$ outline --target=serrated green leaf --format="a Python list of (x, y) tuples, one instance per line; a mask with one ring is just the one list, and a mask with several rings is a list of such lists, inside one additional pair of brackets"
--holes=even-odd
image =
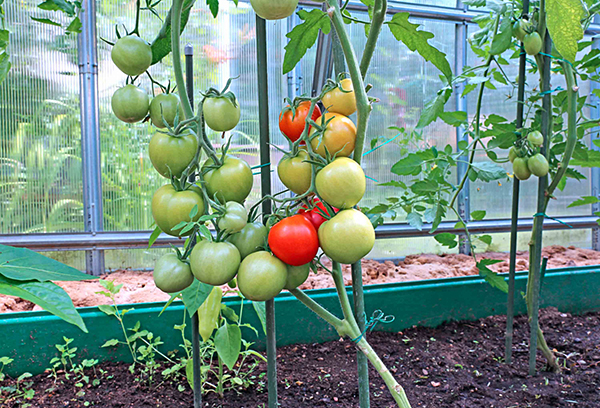
[(492, 286), (497, 288), (506, 293), (508, 292), (508, 285), (504, 279), (495, 272), (489, 269), (488, 266), (494, 264), (501, 262), (501, 260), (484, 259), (477, 263), (477, 267), (479, 271), (480, 276), (484, 277), (485, 280)]
[(506, 170), (498, 164), (493, 162), (474, 162), (472, 166), (472, 170), (476, 173), (477, 179), (486, 182), (503, 179), (507, 178)]
[(512, 19), (507, 14), (503, 19), (498, 32), (494, 37), (492, 43), (490, 50), (490, 54), (495, 55), (499, 55), (506, 51), (512, 44), (512, 33), (513, 27)]
[(31, 19), (40, 23), (61, 27), (61, 24), (47, 18), (39, 18), (31, 16), (30, 17)]
[(241, 348), (241, 331), (238, 325), (232, 324), (223, 324), (217, 331), (214, 338), (215, 347), (220, 358), (230, 370), (232, 370), (240, 354)]
[(63, 0), (47, 0), (37, 6), (39, 8), (43, 10), (52, 11), (61, 11), (65, 13), (70, 16), (73, 16), (75, 13), (75, 6), (70, 2)]
[(40, 282), (53, 281), (78, 281), (96, 279), (96, 278), (81, 272), (76, 269), (52, 259), (25, 248), (17, 248), (4, 245), (0, 245), (0, 274), (10, 279), (24, 281), (36, 280)]
[(0, 293), (5, 295), (18, 297), (36, 304), (51, 313), (69, 323), (77, 326), (83, 331), (87, 333), (87, 329), (81, 317), (75, 308), (68, 294), (59, 286), (51, 282), (26, 281), (26, 282), (14, 280), (0, 276)]
[(444, 112), (440, 113), (439, 117), (446, 123), (451, 126), (458, 127), (466, 124), (467, 120), (467, 113), (464, 111), (455, 111), (453, 112)]
[[(171, 53), (171, 17), (172, 7), (168, 13), (163, 25), (157, 36), (153, 41), (151, 45), (152, 53), (152, 65), (153, 65), (159, 62), (165, 57)], [(196, 0), (184, 0), (182, 16), (181, 17), (181, 32), (183, 33), (189, 19), (190, 12), (195, 1)]]
[(82, 24), (79, 18), (80, 17), (75, 17), (66, 29), (67, 33), (79, 33), (81, 32)]
[(567, 208), (569, 208), (586, 205), (595, 204), (599, 202), (600, 202), (600, 199), (594, 196), (584, 196), (577, 200), (576, 200), (567, 206)]
[(111, 316), (116, 315), (116, 311), (115, 310), (112, 306), (108, 305), (98, 305), (98, 309), (107, 315)]
[(450, 84), (452, 77), (452, 71), (449, 63), (446, 58), (446, 54), (440, 51), (436, 48), (427, 42), (434, 37), (433, 33), (418, 29), (420, 25), (409, 22), (409, 12), (401, 12), (395, 14), (391, 20), (387, 24), (395, 38), (403, 43), (412, 51), (416, 51), (426, 60), (434, 64), (444, 75)]
[(423, 219), (422, 218), (419, 214), (415, 212), (412, 212), (408, 214), (406, 218), (408, 223), (414, 228), (415, 228), (420, 231), (422, 230), (423, 223)]
[(285, 36), (290, 40), (285, 48), (285, 52), (283, 64), (283, 74), (286, 74), (294, 69), (294, 68), (306, 53), (308, 49), (314, 45), (318, 37), (319, 31), (321, 31), (325, 34), (329, 34), (331, 27), (331, 22), (328, 16), (321, 9), (314, 9), (309, 12), (305, 10), (299, 10), (297, 14), (303, 22), (295, 26), (293, 30)]
[(450, 233), (443, 233), (435, 235), (435, 240), (443, 246), (445, 246), (451, 249), (456, 247), (457, 245), (458, 247), (458, 242), (457, 235)]
[(425, 160), (429, 160), (434, 158), (433, 152), (429, 150), (410, 154), (405, 158), (399, 161), (392, 166), (391, 171), (392, 173), (403, 176), (404, 175), (411, 175), (415, 176), (419, 175), (422, 170), (423, 165)]
[(417, 129), (421, 129), (427, 126), (431, 123), (435, 121), (444, 111), (444, 107), (447, 102), (452, 94), (452, 90), (449, 88), (444, 88), (438, 92), (437, 96), (426, 104), (420, 115), (419, 120), (417, 124)]
[(565, 60), (575, 63), (578, 47), (578, 41), (582, 39), (584, 35), (584, 30), (580, 21), (586, 17), (587, 13), (585, 6), (580, 0), (546, 0), (546, 17), (547, 27), (555, 47)]
[(205, 284), (195, 279), (189, 287), (182, 291), (183, 302), (190, 316), (191, 317), (199, 308), (204, 302), (212, 290), (213, 286)]
[(206, 0), (206, 4), (208, 5), (213, 16), (215, 18), (217, 17), (219, 9), (219, 0)]

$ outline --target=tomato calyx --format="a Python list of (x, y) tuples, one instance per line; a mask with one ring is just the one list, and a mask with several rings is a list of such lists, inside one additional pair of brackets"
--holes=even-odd
[(229, 78), (224, 88), (220, 91), (213, 87), (209, 88), (206, 92), (201, 93), (205, 99), (212, 98), (225, 98), (229, 100), (237, 109), (238, 105), (237, 98), (233, 92), (228, 90), (231, 84), (232, 80), (237, 78)]

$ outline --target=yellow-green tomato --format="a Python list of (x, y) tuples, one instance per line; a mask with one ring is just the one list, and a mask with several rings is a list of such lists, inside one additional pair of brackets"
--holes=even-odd
[(248, 255), (242, 262), (239, 268), (237, 279), (238, 287), (241, 293), (247, 298), (254, 301), (266, 301), (272, 299), (283, 290), (287, 280), (287, 267), (283, 262), (268, 252), (264, 251), (260, 251)]
[(514, 162), (515, 158), (519, 157), (518, 156), (517, 149), (515, 146), (512, 146), (509, 150), (508, 156), (509, 160), (511, 163)]
[(532, 26), (530, 22), (529, 21), (524, 19), (519, 19), (521, 20), (516, 21), (513, 26), (513, 35), (520, 41), (524, 41), (525, 37), (531, 30)]
[(536, 55), (541, 51), (543, 46), (543, 42), (539, 34), (535, 31), (530, 34), (528, 34), (524, 37), (523, 44), (525, 51), (528, 55)]
[(366, 215), (359, 211), (354, 209), (342, 210), (321, 226), (318, 232), (319, 240), (321, 247), (327, 256), (334, 261), (345, 264), (352, 264), (358, 261), (368, 254), (373, 248), (375, 241), (375, 232), (371, 222)]
[(357, 109), (354, 88), (351, 79), (347, 78), (340, 81), (341, 89), (339, 86), (331, 91), (327, 92), (322, 98), (322, 102), (326, 110), (330, 112), (342, 114), (342, 115), (349, 116), (356, 112)]
[(185, 119), (183, 108), (178, 95), (174, 94), (161, 94), (152, 99), (150, 106), (150, 115), (153, 125), (159, 128), (166, 128), (165, 121), (167, 122), (169, 126), (174, 126), (175, 117), (178, 115), (179, 122)]
[[(196, 221), (204, 214), (205, 206), (201, 190), (196, 186), (184, 191), (176, 191), (171, 184), (167, 184), (158, 189), (154, 194), (151, 205), (153, 218), (162, 231), (173, 236), (183, 236), (190, 235), (192, 231), (187, 232), (184, 234), (180, 234), (181, 229), (176, 231), (172, 230), (178, 224), (184, 221), (188, 222), (192, 221)], [(195, 206), (197, 206), (197, 214), (191, 219), (190, 214)]]
[(239, 122), (241, 114), (240, 106), (229, 98), (221, 96), (222, 97), (210, 97), (205, 100), (203, 108), (204, 117), (207, 125), (214, 131), (221, 132), (232, 130)]
[(258, 222), (248, 224), (238, 233), (231, 235), (227, 240), (233, 244), (238, 248), (242, 259), (246, 258), (250, 254), (258, 251), (267, 242), (268, 231), (267, 227)]
[(191, 285), (194, 279), (194, 277), (188, 264), (182, 261), (174, 253), (170, 253), (163, 256), (156, 262), (153, 273), (153, 278), (156, 285), (161, 291), (168, 293), (176, 293), (185, 289)]
[(297, 195), (302, 195), (311, 187), (312, 171), (311, 164), (305, 161), (309, 160), (309, 154), (304, 150), (300, 150), (297, 156), (293, 157), (285, 156), (279, 163), (277, 169), (279, 178), (285, 186)]
[[(204, 176), (208, 193), (211, 199), (217, 198), (220, 202), (234, 201), (241, 203), (246, 199), (252, 190), (253, 180), (252, 171), (248, 163), (241, 159), (231, 156), (226, 156), (221, 167), (208, 171)], [(209, 158), (203, 166), (203, 171), (210, 166), (214, 164), (213, 160)]]
[(190, 132), (177, 136), (172, 136), (168, 134), (158, 132), (153, 135), (149, 145), (149, 157), (154, 167), (162, 176), (170, 179), (173, 176), (179, 178), (195, 157), (198, 145), (196, 136)]
[(307, 279), (309, 275), (310, 271), (310, 263), (303, 265), (299, 266), (295, 266), (287, 265), (287, 278), (286, 283), (284, 288), (288, 290), (294, 289), (303, 284)]
[(332, 206), (340, 209), (351, 208), (357, 204), (361, 200), (365, 193), (366, 189), (366, 178), (364, 172), (359, 164), (350, 158), (342, 157), (336, 159), (319, 171), (316, 176), (315, 183), (317, 192), (322, 199)]
[(529, 179), (531, 175), (531, 172), (528, 167), (528, 158), (517, 157), (513, 162), (513, 171), (516, 178), (522, 181)]
[(199, 333), (205, 343), (210, 338), (217, 324), (221, 308), (222, 295), (223, 293), (221, 288), (215, 285), (212, 289), (209, 295), (202, 304), (198, 310)]
[(217, 286), (226, 284), (236, 276), (241, 260), (240, 253), (234, 245), (228, 242), (209, 242), (203, 241), (195, 245), (190, 255), (191, 270), (195, 277), (200, 281), (206, 284)]
[(121, 38), (116, 42), (111, 51), (111, 57), (116, 66), (124, 73), (130, 76), (138, 76), (145, 72), (150, 66), (152, 62), (152, 50), (149, 44), (138, 36), (132, 35)]
[(532, 131), (527, 135), (527, 139), (533, 146), (537, 147), (542, 146), (544, 142), (544, 138), (541, 132), (537, 131)]
[(121, 121), (128, 123), (133, 123), (141, 121), (147, 116), (150, 102), (149, 96), (145, 91), (138, 87), (130, 84), (118, 89), (113, 95), (111, 99), (111, 106), (114, 113)]
[(527, 165), (532, 174), (538, 177), (544, 177), (548, 174), (549, 170), (549, 164), (545, 156), (539, 153), (528, 159)]
[(251, 5), (257, 15), (266, 20), (278, 20), (286, 18), (292, 15), (298, 6), (298, 0), (250, 0)]
[(340, 157), (346, 157), (350, 156), (355, 147), (357, 129), (351, 119), (338, 113), (327, 112), (315, 121), (319, 125), (327, 124), (322, 134), (313, 126), (310, 131), (309, 135), (311, 145), (314, 151), (322, 157), (326, 157), (327, 150), (331, 156)]
[(226, 203), (225, 209), (225, 213), (218, 221), (218, 226), (220, 230), (230, 234), (233, 234), (239, 232), (246, 226), (247, 222), (248, 215), (246, 210), (244, 206), (237, 202), (231, 201)]

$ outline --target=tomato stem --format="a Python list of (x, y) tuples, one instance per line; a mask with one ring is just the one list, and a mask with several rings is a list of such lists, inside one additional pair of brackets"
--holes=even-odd
[(363, 79), (366, 77), (376, 46), (387, 12), (387, 0), (375, 0), (373, 8), (373, 15), (370, 29), (361, 60), (360, 67), (360, 71)]
[(181, 20), (183, 4), (183, 0), (173, 0), (171, 19), (171, 42), (173, 57), (173, 68), (176, 80), (177, 88), (186, 118), (189, 119), (193, 117), (193, 110), (187, 94), (182, 67), (181, 58), (180, 42)]

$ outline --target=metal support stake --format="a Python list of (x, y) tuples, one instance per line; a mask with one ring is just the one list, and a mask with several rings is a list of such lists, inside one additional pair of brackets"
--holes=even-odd
[[(293, 100), (294, 98), (302, 93), (303, 82), (302, 69), (302, 64), (297, 64), (292, 71), (287, 74), (287, 82), (288, 88), (287, 97)], [(299, 24), (299, 18), (295, 12), (293, 15), (287, 18), (287, 32), (291, 32), (296, 25)]]
[[(467, 34), (467, 27), (465, 22), (456, 23), (455, 34), (455, 75), (460, 75), (467, 64), (468, 53)], [(470, 214), (469, 196), (470, 192), (469, 185), (469, 181), (467, 180), (462, 191), (459, 194), (457, 202), (459, 215), (466, 224), (469, 220)], [(466, 98), (461, 96), (464, 89), (464, 83), (460, 83), (455, 86), (454, 94), (456, 106), (458, 111), (467, 111), (467, 102)], [(468, 168), (468, 156), (462, 155), (457, 165), (457, 180), (462, 180)], [(470, 254), (470, 249), (465, 234), (459, 235), (459, 253), (464, 254)], [(460, 142), (468, 142), (468, 136), (463, 126), (456, 128), (456, 133), (457, 149)], [(462, 1), (457, 0), (457, 8), (464, 8)]]
[[(265, 20), (257, 16), (256, 17), (257, 64), (258, 78), (258, 92), (259, 112), (260, 134), (260, 148), (261, 170), (261, 192), (262, 196), (271, 195), (271, 166), (266, 165), (270, 163), (269, 130), (268, 85), (268, 66), (266, 36), (266, 27)], [(274, 299), (266, 302), (267, 355), (268, 367), (267, 377), (268, 379), (268, 408), (278, 408), (277, 385), (276, 344), (275, 310), (274, 303)], [(268, 200), (262, 203), (262, 210), (264, 216), (271, 213), (271, 204)]]
[[(92, 0), (84, 0), (82, 10), (79, 15), (82, 24), (81, 31), (78, 36), (78, 55), (80, 86), (80, 105), (82, 146), (83, 188), (84, 214), (84, 230), (93, 234), (103, 231), (103, 214), (100, 145), (100, 135), (98, 97), (98, 68), (96, 22), (96, 2)], [(97, 276), (105, 272), (104, 250), (93, 249), (86, 251), (86, 269), (87, 273)]]
[[(597, 120), (600, 119), (600, 98), (591, 92), (594, 90), (600, 88), (600, 84), (594, 81), (590, 81), (590, 95), (592, 107), (591, 110), (591, 119)], [(591, 172), (591, 195), (600, 198), (600, 168), (596, 167), (592, 167)], [(597, 226), (592, 229), (592, 249), (599, 251), (600, 249), (600, 227)], [(595, 140), (600, 140), (600, 128), (596, 127), (593, 130), (591, 134), (591, 142)], [(596, 36), (593, 40), (593, 49), (600, 49), (600, 36)], [(600, 203), (592, 204), (592, 214), (600, 212)], [(598, 151), (600, 148), (596, 144), (590, 142), (590, 149)], [(595, 22), (600, 24), (600, 16), (595, 16)]]
[[(330, 77), (333, 68), (332, 59), (332, 38), (331, 34), (324, 35), (320, 30), (317, 45), (315, 63), (311, 96), (316, 96), (320, 91), (326, 81)], [(322, 7), (325, 12), (327, 8), (327, 3), (324, 3)]]

